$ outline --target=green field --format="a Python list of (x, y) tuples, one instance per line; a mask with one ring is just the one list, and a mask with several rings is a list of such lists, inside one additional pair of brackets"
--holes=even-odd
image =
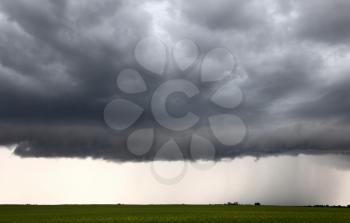
[(254, 206), (237, 206), (215, 205), (67, 205), (47, 206), (25, 205), (0, 205), (0, 223), (20, 223), (25, 222), (36, 223), (51, 222), (49, 223), (82, 222), (89, 222), (93, 223), (102, 222), (114, 223), (119, 222), (243, 222), (260, 222), (273, 223), (294, 222), (317, 223), (350, 222), (350, 208), (325, 208), (303, 207)]

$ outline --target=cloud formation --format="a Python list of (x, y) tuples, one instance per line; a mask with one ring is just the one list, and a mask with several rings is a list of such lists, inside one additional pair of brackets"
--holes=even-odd
[[(235, 73), (237, 82), (244, 93), (244, 103), (235, 111), (244, 121), (248, 129), (248, 134), (242, 143), (229, 149), (210, 137), (217, 147), (216, 159), (248, 155), (263, 156), (274, 154), (325, 153), (348, 154), (350, 145), (349, 132), (350, 90), (349, 65), (350, 53), (348, 44), (350, 17), (348, 13), (350, 5), (346, 0), (328, 1), (246, 1), (217, 1), (206, 4), (201, 1), (151, 1), (140, 4), (130, 1), (45, 1), (3, 0), (0, 5), (0, 143), (4, 145), (16, 145), (15, 153), (21, 156), (46, 157), (90, 157), (121, 161), (135, 161), (152, 160), (158, 148), (172, 135), (181, 147), (185, 158), (191, 158), (189, 154), (190, 131), (176, 133), (157, 127), (158, 136), (155, 148), (146, 155), (139, 157), (132, 154), (126, 149), (126, 138), (131, 131), (120, 132), (110, 129), (103, 120), (104, 107), (114, 98), (125, 97), (147, 107), (149, 97), (127, 96), (118, 90), (115, 83), (118, 73), (124, 68), (136, 68), (145, 74), (149, 89), (154, 91), (160, 80), (137, 64), (133, 54), (135, 45), (144, 37), (155, 36), (163, 40), (169, 49), (179, 40), (189, 39), (198, 45), (201, 59), (213, 47), (225, 47), (234, 54), (239, 65)], [(211, 114), (213, 108), (204, 103), (195, 106), (180, 97), (175, 97), (174, 113), (178, 115), (190, 110), (205, 115)], [(146, 111), (137, 124), (144, 127), (152, 124), (150, 110)], [(170, 64), (167, 71), (169, 79), (179, 73), (178, 69)], [(209, 135), (208, 123), (203, 121), (200, 131)], [(192, 67), (191, 76), (199, 72), (199, 62)], [(160, 159), (172, 159), (167, 154)], [(208, 90), (208, 96), (216, 86)], [(199, 85), (203, 90), (207, 85)], [(179, 106), (175, 103), (186, 103)]]

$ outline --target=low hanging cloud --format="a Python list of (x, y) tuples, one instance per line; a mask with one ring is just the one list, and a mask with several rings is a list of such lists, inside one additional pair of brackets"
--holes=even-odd
[[(171, 47), (183, 39), (189, 39), (198, 46), (198, 59), (187, 71), (188, 76), (204, 94), (202, 98), (193, 98), (199, 102), (195, 105), (180, 95), (173, 95), (173, 103), (168, 105), (177, 117), (189, 111), (206, 118), (215, 111), (228, 112), (205, 102), (223, 82), (209, 86), (198, 82), (201, 63), (211, 48), (222, 47), (232, 52), (237, 63), (234, 74), (234, 79), (244, 95), (242, 103), (230, 113), (238, 115), (245, 123), (247, 131), (243, 140), (235, 146), (225, 146), (213, 136), (208, 121), (202, 121), (196, 129), (213, 143), (216, 149), (216, 156), (198, 154), (198, 158), (211, 159), (232, 158), (245, 155), (262, 156), (284, 154), (342, 154), (349, 153), (350, 140), (348, 136), (350, 132), (349, 113), (350, 109), (349, 90), (350, 77), (348, 31), (350, 5), (346, 0), (328, 1), (249, 1), (221, 1), (205, 4), (201, 1), (151, 1), (139, 4), (131, 1), (43, 1), (34, 2), (5, 0), (0, 2), (0, 144), (15, 146), (15, 154), (25, 157), (91, 157), (119, 161), (152, 161), (160, 147), (172, 137), (179, 144), (184, 159), (191, 159), (190, 146), (192, 129), (180, 132), (169, 131), (154, 121), (149, 104), (152, 94), (129, 96), (116, 87), (116, 77), (125, 68), (137, 69), (145, 79), (149, 92), (153, 92), (161, 82), (184, 74), (171, 62), (167, 64), (164, 79), (160, 79), (136, 62), (134, 54), (135, 45), (145, 37), (154, 36), (163, 40), (168, 48), (166, 58), (171, 59)], [(146, 108), (144, 113), (133, 127), (124, 132), (111, 129), (105, 121), (104, 112), (107, 104), (114, 99), (124, 97)], [(157, 135), (153, 149), (141, 156), (136, 156), (126, 149), (128, 136), (137, 128), (146, 128), (154, 126)], [(177, 159), (169, 153), (158, 157), (158, 159)]]

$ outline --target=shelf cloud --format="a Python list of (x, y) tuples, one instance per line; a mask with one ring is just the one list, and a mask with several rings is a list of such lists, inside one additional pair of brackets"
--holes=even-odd
[[(177, 142), (185, 159), (191, 159), (190, 143), (192, 133), (198, 132), (206, 136), (216, 148), (215, 156), (197, 155), (205, 159), (221, 159), (242, 156), (266, 156), (284, 154), (346, 154), (350, 152), (350, 87), (350, 51), (349, 44), (350, 4), (347, 0), (325, 1), (283, 1), (265, 0), (235, 1), (223, 0), (205, 3), (201, 1), (152, 1), (141, 3), (130, 1), (90, 1), (88, 5), (81, 1), (46, 1), (2, 0), (0, 7), (0, 144), (15, 146), (14, 154), (25, 157), (90, 157), (116, 161), (152, 161), (160, 147), (172, 137)], [(201, 118), (217, 112), (239, 115), (246, 127), (246, 135), (239, 144), (228, 146), (219, 141), (212, 132), (209, 122), (201, 119), (193, 129), (173, 132), (154, 121), (150, 104), (152, 94), (163, 81), (171, 78), (188, 76), (204, 94), (192, 97), (198, 104), (191, 103), (188, 98), (174, 94), (168, 106), (177, 118), (189, 111)], [(242, 102), (234, 109), (228, 111), (206, 102), (225, 80), (212, 85), (200, 82), (201, 65), (210, 49), (225, 48), (234, 55), (235, 65), (232, 78), (242, 91)], [(145, 110), (134, 126), (125, 131), (112, 130), (105, 122), (104, 113), (107, 104), (117, 98), (126, 98), (141, 106)], [(166, 75), (160, 78), (148, 70), (135, 57), (135, 48), (139, 41), (150, 36), (160, 39), (165, 45), (168, 62), (164, 70)], [(151, 128), (155, 129), (155, 145), (147, 154), (136, 156), (127, 149), (127, 138), (136, 128)], [(145, 81), (148, 93), (140, 95), (127, 95), (118, 88), (116, 80), (119, 73), (126, 68), (138, 70)], [(191, 40), (199, 51), (194, 63), (183, 72), (172, 61), (172, 47), (182, 39)], [(156, 159), (178, 159), (169, 152)], [(125, 111), (125, 118), (131, 113)]]

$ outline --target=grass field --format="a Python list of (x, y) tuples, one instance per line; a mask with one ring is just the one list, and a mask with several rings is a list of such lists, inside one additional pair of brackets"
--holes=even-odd
[(121, 205), (69, 205), (47, 206), (23, 205), (0, 205), (0, 222), (3, 223), (39, 223), (48, 222), (52, 223), (79, 222), (103, 223), (134, 222), (239, 222), (244, 223), (252, 222), (273, 223), (294, 222), (317, 223), (350, 222), (350, 208), (325, 208), (303, 207), (254, 206), (235, 206), (213, 205)]

